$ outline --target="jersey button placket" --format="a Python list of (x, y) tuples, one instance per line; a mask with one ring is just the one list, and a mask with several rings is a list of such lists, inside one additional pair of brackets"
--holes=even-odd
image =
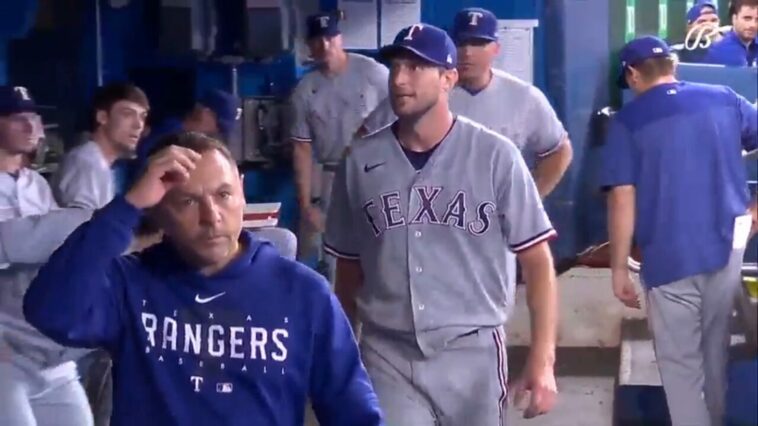
[[(413, 229), (419, 226), (418, 224), (409, 224), (407, 231), (408, 254), (409, 280), (411, 299), (412, 316), (415, 329), (424, 329), (424, 322), (421, 315), (425, 309), (423, 297), (423, 291), (419, 290), (423, 285), (423, 279), (424, 269), (421, 261), (423, 253), (421, 243), (422, 231), (418, 229)], [(409, 212), (418, 211), (420, 202), (414, 195), (412, 188), (409, 194)], [(418, 332), (416, 337), (418, 344), (421, 344)], [(418, 180), (413, 183), (418, 185)]]

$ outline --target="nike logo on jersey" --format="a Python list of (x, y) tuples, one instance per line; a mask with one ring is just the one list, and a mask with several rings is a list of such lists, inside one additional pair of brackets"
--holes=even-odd
[(364, 172), (368, 173), (369, 172), (372, 170), (385, 164), (385, 162), (381, 162), (376, 164), (370, 165), (366, 164), (364, 167)]
[(200, 304), (205, 304), (210, 302), (224, 295), (225, 295), (225, 291), (215, 295), (207, 298), (201, 298), (199, 294), (196, 294), (195, 301)]

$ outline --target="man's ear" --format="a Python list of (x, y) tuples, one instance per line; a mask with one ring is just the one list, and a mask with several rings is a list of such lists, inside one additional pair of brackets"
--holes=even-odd
[(108, 120), (108, 112), (104, 110), (97, 110), (96, 113), (95, 118), (98, 125), (102, 126), (106, 124)]
[(444, 78), (446, 83), (445, 85), (445, 89), (448, 93), (457, 85), (459, 75), (457, 69), (453, 69), (451, 70), (446, 70), (444, 73)]

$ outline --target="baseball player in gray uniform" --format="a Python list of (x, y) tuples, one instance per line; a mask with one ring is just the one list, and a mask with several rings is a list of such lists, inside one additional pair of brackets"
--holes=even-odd
[[(466, 8), (456, 13), (451, 33), (457, 46), (459, 81), (450, 96), (450, 107), (453, 112), (465, 116), (510, 139), (523, 153), (528, 163), (536, 162), (533, 174), (540, 195), (544, 198), (556, 187), (570, 164), (572, 157), (572, 148), (566, 131), (544, 94), (536, 87), (506, 72), (492, 67), (500, 48), (497, 36), (497, 17), (491, 12), (481, 8)], [(392, 123), (396, 119), (389, 100), (385, 100), (368, 116), (361, 129), (364, 134), (374, 132)]]
[(335, 178), (324, 243), (327, 251), (338, 257), (336, 292), (353, 323), (362, 322), (362, 354), (389, 425), (504, 425), (507, 392), (506, 339), (503, 331), (508, 305), (503, 247), (511, 247), (524, 267), (532, 321), (532, 345), (523, 377), (512, 387), (518, 401), (528, 389), (532, 394), (525, 417), (546, 413), (553, 405), (557, 394), (553, 369), (557, 318), (557, 292), (548, 240), (556, 234), (543, 208), (537, 188), (517, 147), (510, 140), (464, 117), (451, 114), (447, 100), (457, 81), (455, 45), (445, 32), (431, 25), (417, 24), (402, 30), (395, 42), (380, 53), (391, 62), (389, 84), (391, 104), (398, 119), (393, 125), (353, 143)]
[(48, 339), (25, 321), (22, 311), (23, 296), (39, 267), (78, 225), (89, 219), (92, 210), (78, 209), (59, 209), (53, 197), (50, 187), (42, 176), (28, 167), (28, 157), (36, 151), (41, 136), (41, 124), (34, 102), (25, 87), (1, 86), (0, 91), (0, 426), (87, 426), (93, 423), (87, 398), (78, 380), (76, 365), (73, 361), (81, 355), (83, 351), (67, 349)]
[[(305, 75), (294, 90), (291, 100), (293, 114), (290, 135), (294, 145), (294, 162), (298, 199), (303, 224), (299, 238), (302, 251), (314, 250), (314, 239), (307, 237), (324, 231), (323, 214), (327, 211), (334, 173), (343, 153), (365, 118), (387, 95), (387, 68), (367, 56), (344, 52), (337, 17), (330, 14), (318, 14), (307, 18), (307, 42), (312, 56), (317, 64), (316, 70)], [(312, 196), (312, 183), (318, 179), (314, 174), (313, 166), (314, 158), (323, 171), (320, 178), (319, 201)], [(316, 244), (315, 249), (319, 249), (321, 244)]]
[[(572, 160), (572, 149), (567, 132), (543, 93), (536, 87), (494, 67), (493, 63), (500, 49), (497, 36), (497, 19), (492, 12), (479, 8), (466, 8), (456, 13), (451, 33), (457, 46), (459, 81), (450, 96), (450, 107), (453, 112), (463, 115), (508, 138), (518, 146), (528, 164), (534, 165), (533, 176), (539, 193), (543, 198), (550, 194), (560, 181)], [(385, 101), (366, 119), (362, 132), (367, 133), (374, 132), (392, 123), (395, 117), (389, 101)], [(506, 250), (508, 289), (515, 292), (515, 282), (518, 274), (515, 254)], [(512, 293), (509, 298), (516, 297)]]

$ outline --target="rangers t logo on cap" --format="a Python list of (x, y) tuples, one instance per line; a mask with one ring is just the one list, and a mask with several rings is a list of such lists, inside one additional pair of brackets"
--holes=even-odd
[(470, 25), (473, 26), (477, 26), (479, 18), (481, 18), (485, 15), (483, 13), (476, 11), (472, 11), (468, 14), (470, 18)]

